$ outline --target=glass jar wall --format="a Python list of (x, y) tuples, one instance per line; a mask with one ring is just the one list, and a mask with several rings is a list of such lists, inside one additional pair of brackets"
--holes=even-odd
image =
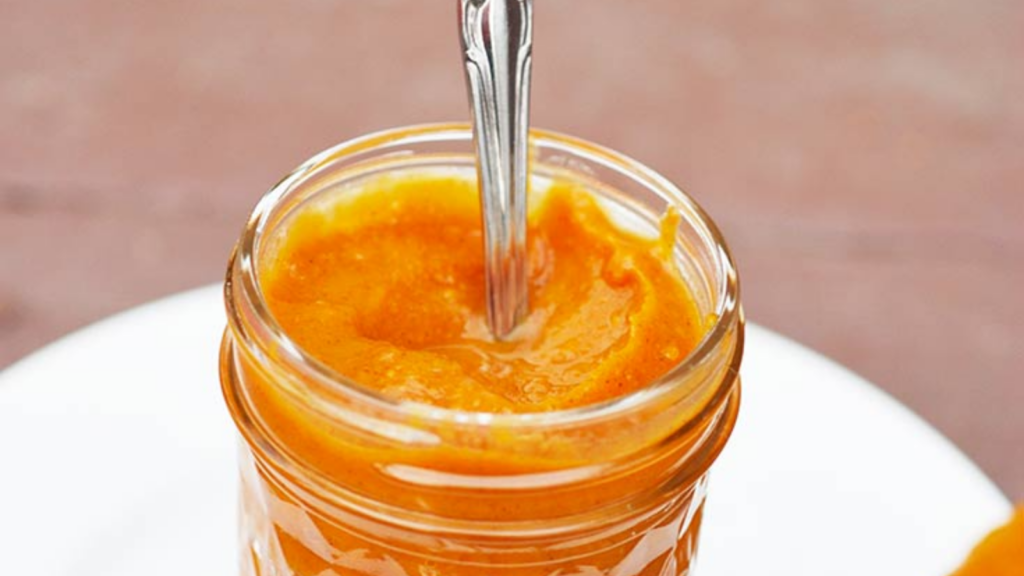
[(737, 414), (743, 329), (735, 267), (716, 227), (690, 197), (651, 170), (615, 152), (566, 136), (537, 132), (531, 138), (532, 187), (539, 190), (550, 180), (574, 181), (591, 192), (623, 227), (656, 232), (660, 216), (671, 208), (680, 215), (673, 260), (702, 314), (711, 319), (699, 347), (661, 378), (636, 392), (599, 404), (550, 412), (513, 414), (463, 412), (386, 398), (330, 369), (293, 342), (270, 314), (260, 289), (260, 262), (274, 251), (274, 233), (289, 225), (289, 217), (316, 202), (332, 201), (358, 190), (360, 182), (380, 175), (438, 171), (475, 178), (472, 139), (466, 127), (445, 125), (406, 128), (371, 135), (336, 147), (313, 158), (275, 186), (258, 204), (231, 258), (225, 292), (229, 322), (221, 353), (221, 379), (227, 404), (241, 435), (241, 508), (242, 570), (243, 575), (502, 576), (659, 576), (688, 574), (695, 554), (709, 468), (731, 432)]

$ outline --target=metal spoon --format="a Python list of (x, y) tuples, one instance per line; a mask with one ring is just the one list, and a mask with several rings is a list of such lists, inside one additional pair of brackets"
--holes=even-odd
[(488, 321), (493, 335), (500, 339), (506, 337), (528, 311), (526, 237), (527, 148), (529, 117), (529, 86), (532, 61), (532, 0), (460, 0), (459, 20), (467, 81), (471, 103), (483, 218)]

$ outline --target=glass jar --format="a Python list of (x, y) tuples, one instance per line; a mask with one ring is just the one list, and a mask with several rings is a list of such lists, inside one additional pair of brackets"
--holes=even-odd
[(576, 181), (591, 191), (622, 226), (656, 233), (660, 216), (671, 208), (681, 216), (676, 232), (675, 261), (710, 329), (697, 348), (663, 377), (636, 392), (595, 405), (544, 413), (498, 414), (464, 412), (388, 399), (328, 368), (292, 342), (270, 314), (260, 290), (259, 263), (274, 250), (273, 233), (287, 224), (289, 215), (315, 201), (352, 192), (360, 181), (384, 173), (431, 170), (475, 175), (471, 132), (459, 124), (397, 129), (356, 139), (315, 156), (271, 189), (257, 205), (232, 256), (224, 288), (229, 320), (221, 351), (221, 380), (227, 404), (241, 435), (241, 507), (242, 573), (246, 576), (512, 576), (661, 576), (689, 574), (695, 555), (709, 468), (732, 431), (738, 410), (743, 328), (735, 267), (719, 231), (695, 202), (663, 177), (623, 155), (574, 138), (539, 131), (531, 134), (532, 187), (554, 179)]

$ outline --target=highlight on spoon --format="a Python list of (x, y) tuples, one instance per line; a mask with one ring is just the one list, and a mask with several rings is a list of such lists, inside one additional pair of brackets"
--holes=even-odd
[(484, 235), (486, 294), (488, 323), (494, 336), (499, 339), (507, 336), (528, 313), (526, 235), (527, 148), (528, 144), (530, 79), (532, 60), (532, 0), (460, 0), (459, 21), (467, 82), (472, 112)]

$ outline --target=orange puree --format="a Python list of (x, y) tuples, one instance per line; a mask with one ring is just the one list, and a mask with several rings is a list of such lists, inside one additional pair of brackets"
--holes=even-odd
[(1024, 505), (1021, 505), (1008, 523), (989, 534), (972, 552), (965, 563), (951, 576), (1019, 576), (1024, 575)]
[(276, 357), (277, 349), (245, 346), (245, 314), (226, 340), (223, 371), (227, 399), (253, 452), (243, 452), (242, 524), (248, 574), (291, 574), (297, 576), (545, 576), (577, 574), (643, 576), (687, 574), (701, 520), (705, 472), (728, 436), (736, 415), (735, 370), (741, 343), (740, 327), (721, 339), (709, 361), (697, 365), (666, 394), (623, 407), (620, 413), (573, 423), (570, 415), (514, 416), (447, 414), (432, 421), (422, 403), (474, 412), (546, 412), (600, 402), (647, 386), (685, 359), (709, 328), (671, 259), (679, 217), (671, 213), (663, 219), (661, 237), (644, 237), (617, 227), (592, 195), (576, 184), (558, 182), (532, 196), (529, 223), (530, 314), (506, 341), (494, 341), (485, 322), (482, 234), (475, 182), (453, 175), (380, 176), (339, 194), (324, 192), (273, 224), (258, 254), (259, 288), (270, 312), (291, 340), (342, 376), (389, 397), (420, 403), (399, 408), (354, 400), (349, 388), (307, 377)]
[(598, 402), (637, 390), (664, 374), (694, 348), (706, 330), (689, 293), (669, 258), (678, 217), (666, 216), (661, 238), (645, 238), (617, 227), (592, 196), (569, 183), (557, 183), (536, 198), (529, 219), (530, 314), (507, 341), (494, 341), (487, 328), (484, 305), (484, 268), (479, 206), (474, 182), (452, 176), (422, 175), (414, 177), (382, 177), (369, 183), (366, 191), (341, 200), (300, 209), (279, 234), (261, 271), (261, 284), (270, 310), (285, 331), (297, 344), (344, 376), (394, 398), (471, 411), (498, 412), (548, 411)]

